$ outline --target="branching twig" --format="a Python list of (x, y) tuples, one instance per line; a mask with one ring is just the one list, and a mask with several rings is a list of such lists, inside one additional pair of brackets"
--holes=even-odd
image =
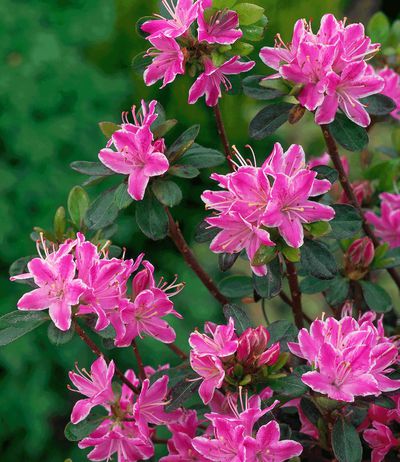
[(135, 340), (132, 340), (132, 347), (134, 352), (138, 367), (139, 373), (139, 378), (143, 381), (146, 377), (143, 361), (142, 359)]
[(226, 157), (230, 168), (233, 170), (233, 165), (230, 158), (231, 154), (231, 149), (230, 144), (228, 139), (223, 121), (221, 112), (219, 104), (217, 103), (213, 108), (216, 121), (217, 129), (218, 134), (221, 140), (225, 154)]
[(291, 294), (292, 303), (291, 304), (295, 323), (298, 329), (301, 329), (303, 326), (303, 316), (301, 298), (301, 294), (299, 286), (297, 273), (295, 265), (291, 261), (285, 260), (286, 264), (287, 274), (288, 281)]

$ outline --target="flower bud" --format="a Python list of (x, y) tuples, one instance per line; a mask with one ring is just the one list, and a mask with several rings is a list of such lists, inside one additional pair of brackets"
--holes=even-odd
[(259, 367), (265, 364), (270, 365), (274, 364), (278, 360), (279, 354), (279, 344), (274, 344), (269, 348), (267, 348), (268, 342), (270, 337), (267, 329), (263, 326), (259, 326), (256, 328), (249, 328), (245, 330), (238, 340), (238, 348), (236, 353), (238, 361), (245, 367), (250, 368)]
[[(364, 181), (353, 182), (351, 185), (352, 187), (358, 203), (361, 205), (364, 203), (368, 203), (371, 198), (372, 194), (372, 189), (369, 181), (364, 180)], [(344, 204), (349, 203), (346, 193), (343, 191), (340, 197), (339, 202)]]
[(355, 240), (349, 247), (345, 256), (345, 271), (347, 275), (350, 279), (357, 280), (362, 278), (368, 271), (369, 266), (373, 260), (375, 251), (374, 250), (374, 246), (370, 238), (366, 237), (359, 239)]

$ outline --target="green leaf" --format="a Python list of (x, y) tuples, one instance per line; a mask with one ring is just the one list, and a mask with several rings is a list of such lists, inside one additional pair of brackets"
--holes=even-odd
[(367, 27), (367, 33), (370, 37), (373, 42), (377, 42), (382, 45), (386, 42), (389, 36), (390, 29), (390, 25), (389, 21), (387, 17), (384, 13), (379, 11), (372, 16), (369, 21)]
[(252, 3), (242, 3), (234, 5), (233, 9), (239, 14), (239, 24), (244, 26), (253, 24), (257, 22), (257, 21), (261, 19), (264, 13), (264, 8), (261, 7)]
[(262, 277), (256, 276), (253, 272), (253, 280), (254, 288), (256, 292), (259, 296), (263, 298), (270, 299), (276, 296), (280, 293), (282, 286), (282, 279), (281, 266), (278, 258), (276, 258), (267, 265), (267, 274)]
[(38, 327), (46, 321), (49, 320), (49, 316), (47, 312), (39, 311), (14, 311), (1, 317), (0, 318), (0, 346), (6, 345), (14, 341)]
[(346, 421), (344, 417), (340, 416), (333, 426), (332, 437), (332, 445), (335, 456), (339, 462), (361, 462), (362, 458), (362, 446), (359, 435), (355, 427)]
[(112, 122), (99, 122), (98, 126), (99, 124), (100, 129), (104, 135), (107, 139), (107, 140), (111, 138), (111, 137), (114, 133), (115, 132), (121, 129), (121, 126), (116, 124)]
[(328, 289), (333, 282), (332, 278), (328, 280), (318, 279), (312, 276), (307, 276), (300, 281), (300, 289), (302, 293), (309, 294), (313, 294), (317, 293), (322, 292)]
[(345, 204), (334, 204), (333, 207), (335, 211), (335, 217), (329, 222), (331, 226), (332, 230), (332, 236), (337, 239), (343, 239), (352, 237), (360, 231), (362, 226), (362, 221), (360, 216), (357, 210), (353, 206)]
[(334, 121), (329, 125), (329, 129), (332, 135), (337, 142), (346, 149), (350, 151), (361, 151), (369, 142), (367, 131), (362, 127), (354, 123), (345, 115), (341, 113), (337, 113)]
[(89, 229), (94, 230), (98, 230), (106, 227), (110, 225), (114, 222), (118, 215), (119, 211), (117, 205), (114, 200), (115, 188), (110, 188), (112, 189), (107, 190), (97, 197), (91, 205), (87, 211), (85, 218), (85, 222)]
[(74, 334), (74, 329), (72, 328), (66, 331), (63, 331), (59, 329), (52, 323), (50, 323), (47, 332), (49, 340), (53, 345), (59, 346), (67, 343), (73, 338)]
[(252, 139), (260, 140), (272, 134), (282, 125), (288, 121), (289, 113), (291, 109), (294, 105), (290, 103), (282, 102), (281, 103), (271, 104), (265, 107), (259, 112), (255, 116), (250, 123), (249, 128), (249, 134)]
[(389, 294), (380, 286), (367, 281), (359, 281), (362, 288), (363, 296), (366, 303), (370, 309), (376, 312), (386, 312), (390, 311), (393, 307), (391, 298)]
[(189, 165), (196, 168), (202, 168), (215, 167), (224, 163), (226, 159), (223, 153), (217, 150), (204, 147), (195, 143), (182, 156), (179, 161), (180, 164), (185, 165)]
[[(21, 274), (26, 273), (28, 272), (28, 268), (27, 265), (33, 258), (37, 258), (37, 255), (32, 255), (34, 256), (29, 256), (21, 257), (15, 261), (10, 265), (9, 272), (10, 277), (17, 276)], [(34, 284), (33, 279), (22, 279), (13, 281), (22, 284), (29, 285), (34, 287), (38, 287)]]
[(240, 40), (236, 42), (231, 46), (231, 51), (229, 51), (235, 55), (246, 56), (248, 56), (254, 49), (254, 45), (250, 44)]
[(157, 199), (164, 205), (171, 207), (178, 205), (182, 199), (182, 192), (178, 185), (175, 182), (167, 180), (157, 180), (152, 183), (152, 190)]
[(252, 280), (249, 276), (231, 275), (221, 280), (218, 284), (219, 289), (223, 295), (229, 298), (241, 298), (247, 296), (253, 292), (253, 285)]
[(317, 179), (321, 180), (326, 179), (332, 184), (336, 182), (338, 178), (338, 174), (337, 170), (331, 167), (323, 165), (319, 165), (314, 167), (310, 170), (314, 170), (318, 173), (317, 178)]
[(338, 305), (345, 301), (347, 297), (349, 290), (349, 280), (338, 275), (331, 283), (330, 287), (326, 290), (326, 299), (329, 304), (333, 306)]
[(114, 201), (119, 210), (121, 210), (127, 208), (133, 201), (132, 197), (129, 194), (127, 190), (127, 184), (125, 183), (121, 183), (116, 189), (114, 195)]
[(82, 440), (84, 438), (94, 431), (107, 416), (107, 413), (105, 409), (99, 406), (92, 409), (88, 417), (82, 421), (75, 425), (70, 422), (65, 426), (64, 434), (67, 440), (73, 442)]
[(220, 232), (219, 228), (212, 227), (204, 220), (198, 224), (195, 230), (194, 239), (197, 243), (204, 243), (209, 242)]
[(261, 245), (254, 256), (252, 261), (252, 265), (256, 266), (260, 266), (266, 264), (267, 264), (273, 260), (276, 256), (277, 255), (277, 251), (276, 247), (270, 246)]
[(193, 144), (200, 131), (200, 125), (194, 125), (182, 133), (167, 150), (166, 155), (171, 163), (175, 161), (181, 157)]
[(62, 241), (63, 236), (65, 232), (66, 226), (66, 215), (65, 208), (61, 206), (57, 209), (57, 210), (54, 217), (53, 227), (56, 238), (60, 241)]
[(131, 64), (132, 70), (137, 73), (142, 75), (146, 69), (152, 62), (152, 57), (148, 56), (146, 51), (142, 52), (141, 52), (133, 57)]
[(221, 253), (219, 254), (218, 255), (218, 263), (219, 269), (223, 272), (227, 271), (233, 266), (240, 254), (241, 253), (228, 254), (230, 253)]
[(151, 128), (155, 138), (157, 139), (161, 138), (167, 134), (177, 123), (177, 119), (170, 119), (163, 122), (157, 126), (153, 128), (153, 125)]
[(77, 161), (70, 163), (70, 167), (74, 170), (82, 174), (98, 177), (113, 175), (115, 172), (109, 169), (100, 162)]
[(169, 404), (166, 405), (166, 411), (169, 412), (177, 409), (183, 405), (187, 401), (196, 393), (198, 388), (200, 384), (198, 380), (194, 381), (190, 379), (196, 379), (197, 375), (193, 373), (179, 382), (171, 388), (169, 396)]
[(332, 229), (331, 228), (330, 223), (326, 221), (318, 221), (309, 224), (305, 224), (304, 226), (312, 236), (316, 238), (324, 236), (330, 233)]
[(379, 116), (389, 115), (392, 111), (396, 109), (396, 105), (394, 101), (390, 98), (382, 94), (375, 94), (360, 100), (361, 103), (366, 106), (366, 109), (369, 114)]
[(333, 279), (337, 272), (337, 267), (335, 259), (325, 244), (319, 241), (305, 239), (304, 245), (301, 248), (301, 265), (306, 274), (313, 276), (319, 279)]
[(400, 266), (400, 247), (391, 249), (386, 252), (382, 255), (378, 256), (375, 250), (375, 258), (373, 264), (373, 268), (378, 269), (382, 269), (391, 268), (395, 267)]
[(297, 340), (298, 330), (296, 326), (292, 323), (286, 320), (280, 320), (272, 323), (268, 326), (268, 331), (270, 335), (268, 346), (270, 346), (274, 343), (279, 342), (281, 347), (281, 351), (289, 351), (287, 345), (288, 342), (292, 342)]
[(282, 253), (287, 260), (294, 263), (300, 261), (300, 249), (294, 248), (287, 245), (284, 245), (281, 250)]
[(308, 389), (307, 385), (302, 382), (300, 376), (293, 374), (275, 379), (269, 379), (265, 382), (275, 393), (292, 398), (300, 397), (307, 393)]
[(195, 168), (190, 165), (174, 165), (169, 168), (168, 173), (173, 176), (184, 178), (188, 178), (188, 179), (197, 177), (200, 173), (199, 169)]
[(164, 208), (156, 198), (148, 191), (143, 200), (138, 202), (136, 205), (136, 212), (135, 214), (137, 223), (142, 232), (148, 237), (153, 240), (160, 240), (166, 237), (168, 232), (168, 217)]
[(233, 304), (227, 304), (223, 306), (223, 313), (227, 321), (229, 321), (229, 318), (232, 317), (234, 321), (236, 333), (240, 335), (248, 328), (252, 327), (252, 324), (248, 316), (244, 310), (238, 306)]
[(267, 88), (263, 86), (260, 86), (260, 82), (265, 76), (249, 76), (243, 79), (242, 83), (244, 94), (255, 99), (260, 100), (271, 100), (283, 96), (285, 93), (278, 89), (272, 88)]
[(83, 188), (79, 186), (74, 186), (71, 190), (68, 197), (67, 203), (69, 215), (74, 225), (79, 229), (80, 229), (84, 221), (85, 215), (89, 207), (89, 196)]
[(319, 418), (323, 417), (315, 403), (310, 398), (304, 397), (300, 399), (300, 405), (301, 409), (306, 416), (310, 422), (316, 426), (318, 422)]
[(135, 25), (135, 30), (138, 36), (144, 38), (148, 35), (147, 33), (142, 30), (142, 28), (141, 28), (144, 23), (150, 20), (154, 20), (154, 17), (150, 16), (145, 16), (138, 19)]
[(236, 2), (236, 0), (212, 0), (212, 6), (213, 8), (222, 10), (226, 8), (228, 8), (228, 9), (234, 6)]
[(243, 32), (242, 38), (245, 40), (254, 41), (254, 42), (262, 40), (264, 36), (265, 29), (266, 28), (255, 24), (251, 24), (253, 25), (245, 26), (241, 26), (242, 34)]

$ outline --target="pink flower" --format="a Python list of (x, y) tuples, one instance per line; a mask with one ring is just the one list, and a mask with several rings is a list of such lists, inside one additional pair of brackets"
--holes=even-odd
[(213, 398), (215, 390), (221, 387), (224, 381), (225, 373), (222, 362), (218, 357), (210, 355), (208, 356), (199, 356), (191, 350), (190, 359), (190, 364), (193, 370), (203, 379), (199, 389), (199, 394), (204, 404), (208, 404)]
[(172, 1), (162, 0), (162, 4), (171, 17), (168, 19), (164, 18), (157, 14), (158, 19), (146, 21), (140, 28), (145, 32), (150, 34), (146, 39), (151, 39), (162, 36), (176, 38), (184, 35), (196, 18), (198, 11), (198, 2), (191, 0), (177, 0), (176, 4)]
[[(80, 279), (76, 279), (76, 265), (70, 252), (75, 244), (73, 241), (68, 241), (60, 246), (59, 249), (49, 253), (43, 240), (42, 243), (45, 255), (39, 258), (35, 258), (28, 263), (28, 273), (10, 278), (12, 281), (22, 279), (33, 278), (34, 282), (38, 287), (22, 296), (17, 305), (19, 310), (43, 310), (48, 308), (50, 317), (58, 329), (65, 331), (69, 329), (71, 325), (71, 311), (72, 307), (78, 304), (80, 298), (86, 289), (86, 285)], [(38, 251), (40, 255), (39, 243), (38, 245)]]
[(117, 151), (108, 148), (102, 149), (99, 154), (100, 161), (115, 172), (128, 175), (128, 192), (134, 200), (142, 200), (144, 196), (146, 188), (150, 178), (161, 175), (167, 171), (169, 167), (169, 163), (163, 152), (158, 152), (153, 144), (153, 136), (148, 126), (143, 126), (134, 133), (123, 130), (119, 130), (112, 135), (112, 141)]
[(157, 105), (157, 101), (153, 100), (147, 105), (143, 99), (141, 102), (141, 110), (136, 113), (136, 107), (134, 104), (131, 109), (132, 119), (133, 117), (133, 123), (130, 123), (128, 117), (128, 112), (122, 112), (122, 123), (121, 125), (122, 129), (134, 133), (136, 133), (141, 127), (146, 126), (150, 128), (154, 121), (157, 119), (158, 115), (155, 111)]
[(387, 426), (378, 422), (373, 422), (373, 429), (369, 429), (364, 431), (363, 435), (364, 439), (369, 445), (372, 449), (372, 455), (371, 462), (380, 462), (384, 461), (387, 453), (393, 448), (399, 446), (399, 442), (394, 436), (390, 428)]
[(363, 277), (366, 273), (368, 269), (374, 258), (375, 251), (373, 243), (369, 237), (363, 237), (365, 238), (356, 239), (349, 247), (345, 255), (345, 271), (348, 276), (353, 279), (359, 279)]
[(184, 55), (178, 43), (174, 39), (165, 37), (155, 37), (149, 40), (153, 47), (147, 51), (147, 56), (153, 57), (152, 63), (147, 67), (144, 73), (144, 80), (146, 85), (149, 86), (162, 79), (163, 81), (161, 88), (174, 81), (177, 75), (184, 74)]
[(261, 220), (263, 224), (269, 227), (277, 227), (280, 233), (288, 245), (295, 248), (302, 247), (304, 235), (302, 224), (320, 221), (328, 221), (334, 218), (334, 211), (331, 207), (309, 200), (317, 173), (312, 171), (301, 171), (291, 178), (283, 174), (277, 174), (271, 192), (271, 200)]
[(202, 334), (196, 331), (191, 334), (189, 338), (189, 343), (192, 348), (194, 353), (199, 356), (204, 356), (213, 355), (219, 357), (226, 357), (235, 353), (238, 347), (238, 342), (235, 330), (233, 318), (230, 318), (227, 325), (216, 325), (210, 322), (205, 323), (205, 330), (206, 334)]
[(375, 227), (375, 231), (378, 237), (382, 239), (383, 241), (388, 243), (391, 248), (400, 247), (400, 207), (398, 204), (400, 195), (390, 194), (380, 194), (381, 202), (381, 215), (379, 216), (369, 210), (365, 214), (366, 220)]
[(110, 362), (109, 367), (103, 357), (99, 357), (91, 366), (91, 374), (87, 373), (84, 368), (81, 372), (77, 367), (78, 373), (73, 372), (69, 372), (70, 381), (77, 387), (77, 390), (70, 389), (88, 397), (78, 401), (74, 406), (71, 416), (71, 423), (76, 424), (85, 419), (89, 414), (91, 409), (97, 405), (101, 405), (109, 409), (110, 404), (114, 401), (114, 393), (112, 389), (112, 381), (115, 370), (114, 361)]
[(316, 111), (315, 120), (317, 124), (327, 124), (333, 121), (339, 107), (354, 123), (365, 127), (369, 125), (370, 117), (359, 99), (378, 93), (383, 89), (384, 83), (383, 79), (370, 71), (365, 61), (379, 50), (379, 44), (371, 44), (371, 40), (366, 36), (362, 24), (353, 24), (346, 26), (344, 21), (337, 21), (333, 15), (327, 14), (321, 20), (320, 30), (315, 34), (311, 31), (311, 26), (306, 24), (304, 19), (297, 21), (294, 28), (292, 43), (287, 46), (280, 40), (274, 48), (265, 47), (260, 51), (260, 56), (264, 63), (279, 72), (269, 78), (282, 78), (302, 86), (298, 96), (299, 102), (310, 111)]
[(280, 440), (280, 429), (278, 423), (275, 421), (270, 421), (265, 425), (261, 426), (257, 433), (256, 438), (246, 437), (244, 444), (246, 451), (246, 461), (251, 462), (282, 462), (292, 458), (301, 454), (303, 449), (302, 445), (296, 441), (288, 440)]
[(198, 41), (205, 41), (211, 44), (216, 43), (228, 45), (228, 44), (232, 44), (242, 37), (242, 31), (238, 29), (239, 23), (239, 18), (237, 12), (230, 10), (219, 10), (212, 14), (211, 18), (205, 19), (205, 10), (212, 7), (212, 0), (201, 0), (200, 4), (201, 6), (197, 20), (198, 22)]
[(384, 81), (384, 87), (381, 93), (387, 96), (393, 100), (396, 104), (396, 108), (391, 112), (391, 116), (399, 120), (400, 118), (400, 75), (393, 70), (387, 67), (383, 69), (378, 71), (377, 73)]
[(218, 103), (218, 99), (222, 96), (221, 85), (223, 84), (227, 92), (231, 88), (231, 84), (226, 75), (234, 75), (248, 71), (254, 67), (255, 63), (254, 61), (246, 62), (239, 62), (239, 56), (234, 56), (219, 67), (215, 67), (211, 60), (207, 59), (204, 64), (205, 70), (197, 79), (190, 89), (189, 92), (189, 104), (194, 104), (201, 97), (205, 94), (206, 104), (209, 106), (214, 106)]

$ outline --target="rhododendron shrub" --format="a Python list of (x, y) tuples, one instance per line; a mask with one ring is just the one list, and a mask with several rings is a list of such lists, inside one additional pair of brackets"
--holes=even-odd
[[(141, 102), (112, 121), (99, 123), (105, 138), (96, 162), (74, 161), (70, 167), (89, 178), (68, 193), (68, 212), (62, 206), (56, 211), (53, 229), (34, 228), (37, 255), (19, 259), (11, 266), (11, 280), (27, 286), (14, 311), (0, 319), (0, 345), (8, 344), (46, 322), (50, 341), (66, 348), (74, 333), (93, 352), (92, 364), (70, 364), (68, 388), (77, 397), (64, 435), (83, 450), (82, 457), (94, 461), (134, 462), (142, 460), (179, 461), (282, 462), (288, 460), (354, 462), (396, 460), (400, 454), (400, 343), (394, 295), (400, 288), (400, 200), (398, 177), (400, 79), (391, 42), (398, 32), (398, 22), (382, 34), (382, 13), (374, 16), (367, 27), (325, 14), (317, 26), (299, 18), (287, 44), (276, 30), (275, 45), (262, 38), (267, 22), (262, 6), (225, 0), (164, 0), (162, 12), (139, 20), (136, 27), (146, 42), (144, 53), (133, 61), (147, 84), (173, 85), (177, 76), (190, 80), (188, 103), (201, 105), (215, 120), (217, 137), (213, 146), (198, 145), (199, 124), (179, 131), (156, 99)], [(160, 241), (169, 237), (186, 263), (213, 296), (225, 318), (204, 319), (204, 327), (192, 325), (184, 349), (177, 346), (174, 326), (191, 310), (190, 302), (181, 307), (179, 293), (193, 288), (177, 275), (168, 280), (147, 258), (141, 248), (121, 249), (112, 242), (123, 209), (148, 240)], [(249, 144), (237, 147), (229, 142), (236, 136), (225, 129), (224, 114), (218, 103), (227, 95), (243, 92), (245, 98), (268, 102), (249, 123), (249, 138), (263, 140), (288, 122), (284, 135), (304, 117), (320, 140), (320, 152), (296, 143), (296, 131), (255, 150)], [(204, 219), (193, 232), (212, 262), (219, 261), (212, 279), (190, 247), (173, 215), (183, 198), (182, 185), (199, 176), (202, 168), (206, 172), (197, 180), (204, 192), (190, 201), (205, 209)], [(168, 348), (172, 363), (159, 364), (156, 350), (149, 365), (142, 360), (143, 337), (153, 337), (158, 348)], [(381, 127), (394, 131), (392, 146), (367, 145)], [(250, 75), (257, 61), (266, 65), (276, 73), (269, 75)], [(122, 370), (115, 350), (125, 353), (129, 367)], [(269, 320), (275, 298), (286, 305), (273, 313), (274, 323)], [(92, 184), (98, 184), (99, 196), (88, 195)]]

